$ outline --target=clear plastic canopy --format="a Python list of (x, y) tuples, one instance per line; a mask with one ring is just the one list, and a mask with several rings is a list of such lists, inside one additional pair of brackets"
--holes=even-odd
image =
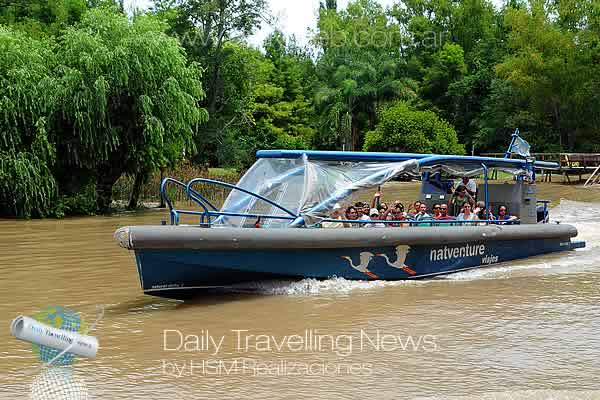
[[(263, 158), (258, 160), (241, 179), (237, 186), (268, 199), (271, 203), (250, 194), (234, 189), (226, 200), (221, 210), (226, 213), (277, 216), (282, 216), (287, 218), (266, 218), (260, 222), (265, 227), (287, 227), (297, 216), (302, 217), (307, 225), (312, 225), (329, 216), (335, 204), (348, 199), (356, 192), (365, 189), (376, 187), (404, 173), (417, 175), (421, 173), (443, 171), (458, 177), (479, 175), (484, 171), (479, 163), (473, 165), (456, 163), (419, 167), (419, 160), (413, 160), (394, 162), (357, 162), (313, 160), (305, 156), (301, 158)], [(243, 227), (253, 226), (256, 222), (257, 217), (237, 216), (221, 216), (212, 225)], [(499, 168), (516, 175), (521, 175), (529, 173), (522, 169)]]
[[(259, 215), (302, 216), (309, 225), (328, 216), (335, 204), (349, 197), (357, 191), (380, 185), (405, 172), (416, 173), (418, 169), (416, 160), (386, 163), (376, 162), (348, 162), (313, 160), (304, 157), (299, 159), (259, 159), (242, 178), (237, 186), (269, 199), (281, 207), (275, 206), (256, 197), (237, 190), (232, 191), (220, 211), (229, 213)], [(255, 217), (229, 217), (219, 217), (214, 223), (215, 225), (236, 226), (252, 226), (256, 221)], [(270, 227), (278, 227), (289, 226), (291, 219), (268, 219), (262, 221), (263, 225)]]

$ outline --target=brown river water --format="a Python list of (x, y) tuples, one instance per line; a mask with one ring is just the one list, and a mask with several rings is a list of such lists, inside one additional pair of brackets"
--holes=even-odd
[(600, 204), (564, 201), (553, 210), (553, 218), (576, 225), (587, 249), (514, 262), (427, 281), (406, 283), (354, 282), (342, 280), (259, 283), (221, 293), (208, 294), (192, 302), (168, 301), (141, 294), (133, 255), (117, 246), (112, 237), (115, 229), (125, 225), (158, 223), (166, 214), (158, 212), (78, 219), (31, 221), (0, 221), (0, 326), (0, 399), (28, 398), (35, 382), (46, 377), (50, 370), (43, 370), (30, 345), (10, 337), (9, 324), (18, 315), (31, 315), (53, 304), (80, 312), (88, 322), (94, 321), (100, 306), (105, 312), (93, 333), (101, 345), (96, 359), (77, 359), (68, 379), (80, 389), (79, 396), (66, 397), (51, 393), (35, 398), (150, 399), (353, 399), (357, 398), (408, 399), (600, 399)]

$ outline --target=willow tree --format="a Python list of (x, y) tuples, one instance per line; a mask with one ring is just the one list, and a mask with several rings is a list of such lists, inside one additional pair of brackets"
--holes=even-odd
[(82, 180), (90, 176), (96, 181), (98, 207), (102, 211), (109, 207), (114, 183), (123, 173), (135, 176), (135, 182), (129, 206), (136, 207), (140, 187), (151, 172), (174, 163), (183, 157), (194, 153), (194, 134), (198, 125), (206, 121), (208, 117), (206, 110), (198, 106), (204, 95), (200, 81), (202, 72), (198, 65), (188, 63), (184, 51), (177, 41), (164, 33), (166, 26), (151, 16), (136, 17), (131, 23), (127, 17), (112, 9), (95, 9), (86, 14), (79, 25), (68, 30), (61, 38), (57, 55), (60, 64), (57, 69), (61, 85), (58, 114), (60, 118), (56, 126), (60, 169), (58, 176), (60, 182), (69, 182), (74, 174)]
[(23, 34), (0, 26), (0, 215), (15, 215), (20, 217), (43, 216), (52, 211), (57, 194), (57, 186), (50, 169), (55, 159), (55, 148), (48, 140), (48, 124), (55, 103), (56, 83), (51, 74), (54, 58), (49, 42), (33, 40)]

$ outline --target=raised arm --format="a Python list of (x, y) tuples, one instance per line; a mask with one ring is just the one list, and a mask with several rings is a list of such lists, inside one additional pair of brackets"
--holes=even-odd
[(380, 208), (381, 202), (381, 198), (382, 194), (380, 189), (379, 187), (377, 191), (374, 195), (371, 204), (371, 208), (375, 208), (379, 210)]

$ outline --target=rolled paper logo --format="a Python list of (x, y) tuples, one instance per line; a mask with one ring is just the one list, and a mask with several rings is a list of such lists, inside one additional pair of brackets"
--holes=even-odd
[(100, 307), (98, 317), (92, 325), (88, 326), (78, 313), (61, 307), (49, 307), (30, 317), (19, 316), (13, 320), (10, 327), (11, 333), (15, 338), (31, 343), (33, 352), (45, 366), (68, 366), (73, 364), (76, 356), (91, 358), (95, 358), (99, 346), (97, 338), (88, 335), (88, 331), (94, 330), (96, 325), (103, 317), (104, 309)]
[(17, 339), (32, 343), (42, 348), (49, 348), (61, 352), (68, 353), (88, 358), (95, 358), (98, 350), (98, 341), (95, 337), (81, 334), (71, 331), (53, 327), (39, 322), (34, 319), (24, 316), (19, 316), (11, 323), (11, 332)]

